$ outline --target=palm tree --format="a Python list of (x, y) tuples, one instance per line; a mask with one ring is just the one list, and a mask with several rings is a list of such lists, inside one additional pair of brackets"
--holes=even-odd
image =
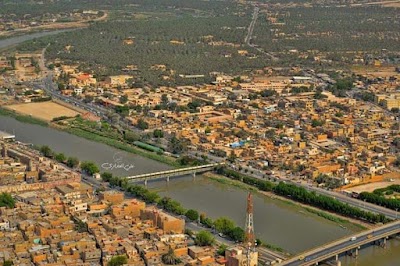
[(175, 256), (174, 252), (170, 246), (168, 253), (162, 255), (162, 260), (164, 264), (171, 265), (176, 265), (182, 262), (181, 261), (181, 260)]

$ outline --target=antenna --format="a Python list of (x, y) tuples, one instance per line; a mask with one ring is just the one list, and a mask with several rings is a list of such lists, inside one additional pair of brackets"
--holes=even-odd
[(247, 199), (247, 210), (246, 214), (245, 235), (245, 243), (247, 246), (247, 266), (250, 266), (250, 262), (251, 258), (250, 256), (251, 252), (255, 252), (255, 237), (254, 230), (253, 209), (253, 201), (252, 194), (249, 192)]

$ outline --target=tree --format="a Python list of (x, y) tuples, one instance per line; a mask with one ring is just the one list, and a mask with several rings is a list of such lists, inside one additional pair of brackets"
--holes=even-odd
[(185, 216), (190, 220), (193, 221), (197, 221), (199, 217), (199, 213), (196, 210), (190, 209), (186, 212)]
[(221, 217), (214, 221), (214, 225), (217, 231), (227, 235), (235, 228), (235, 225), (233, 221), (225, 217)]
[(239, 227), (235, 227), (235, 228), (231, 230), (228, 234), (228, 236), (232, 238), (232, 239), (236, 241), (243, 242), (245, 237), (245, 233), (243, 229)]
[(175, 154), (179, 154), (185, 152), (187, 150), (187, 146), (185, 142), (181, 140), (180, 140), (174, 136), (173, 136), (170, 141), (169, 144), (169, 149)]
[(101, 175), (102, 180), (106, 182), (108, 182), (113, 178), (113, 174), (108, 172), (103, 172)]
[(171, 247), (170, 247), (167, 254), (162, 255), (162, 259), (163, 263), (169, 265), (173, 265), (180, 264), (182, 261), (178, 258), (176, 256), (174, 252)]
[(167, 94), (162, 94), (161, 99), (162, 104), (165, 106), (169, 103), (169, 100)]
[(124, 134), (124, 139), (129, 142), (132, 143), (135, 141), (136, 141), (140, 140), (140, 136), (137, 134), (131, 131), (125, 131)]
[(99, 172), (99, 169), (95, 163), (87, 161), (85, 161), (81, 163), (81, 169), (85, 172), (90, 175), (92, 175)]
[(70, 157), (67, 159), (67, 163), (66, 163), (68, 167), (73, 168), (77, 167), (79, 164), (79, 160), (75, 157)]
[(164, 135), (163, 131), (159, 129), (155, 129), (153, 132), (153, 137), (156, 138), (163, 138), (164, 136)]
[(12, 266), (13, 264), (14, 263), (10, 260), (5, 260), (3, 264), (3, 266)]
[(143, 130), (148, 129), (149, 125), (148, 124), (144, 119), (140, 118), (137, 123), (136, 125), (139, 129)]
[(85, 98), (83, 100), (84, 103), (89, 103), (93, 102), (94, 98), (92, 95), (85, 95)]
[(66, 156), (62, 153), (58, 153), (57, 155), (56, 153), (55, 160), (61, 163), (65, 161), (66, 160)]
[(201, 246), (210, 246), (214, 244), (215, 240), (214, 236), (209, 232), (207, 231), (201, 230), (203, 231), (199, 231), (196, 235), (195, 242), (196, 245)]
[(0, 207), (5, 207), (10, 208), (10, 209), (15, 207), (15, 201), (11, 195), (12, 194), (6, 193), (1, 193), (0, 196)]
[(124, 255), (120, 255), (122, 256), (116, 256), (112, 257), (110, 261), (107, 264), (107, 266), (121, 266), (127, 263), (127, 261), (128, 261), (126, 256)]
[(128, 96), (126, 95), (122, 95), (119, 100), (121, 104), (124, 104), (128, 102)]
[(41, 147), (40, 150), (40, 151), (43, 155), (44, 156), (50, 158), (54, 156), (54, 152), (51, 150), (49, 146), (45, 145)]
[(228, 247), (224, 244), (222, 244), (218, 247), (217, 252), (217, 254), (221, 256), (225, 256), (225, 252), (227, 248)]

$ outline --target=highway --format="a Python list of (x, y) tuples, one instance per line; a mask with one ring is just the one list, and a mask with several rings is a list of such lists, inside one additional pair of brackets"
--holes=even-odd
[(315, 265), (315, 264), (332, 258), (345, 252), (358, 249), (363, 245), (370, 243), (374, 241), (380, 240), (389, 236), (400, 233), (400, 221), (396, 221), (377, 228), (366, 231), (350, 236), (346, 237), (322, 246), (309, 251), (305, 252), (294, 257), (279, 264), (279, 266), (296, 266), (300, 265), (304, 266), (309, 265)]

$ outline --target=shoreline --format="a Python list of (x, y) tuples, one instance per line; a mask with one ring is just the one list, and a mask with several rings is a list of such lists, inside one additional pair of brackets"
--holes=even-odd
[[(175, 159), (140, 149), (127, 143), (104, 137), (81, 129), (73, 128), (66, 128), (58, 127), (44, 120), (30, 116), (24, 115), (12, 110), (7, 109), (3, 105), (0, 109), (0, 115), (4, 116), (8, 116), (13, 118), (20, 122), (33, 124), (54, 129), (92, 141), (104, 144), (108, 146), (134, 154), (177, 168), (181, 167)], [(214, 181), (234, 186), (240, 188), (253, 191), (259, 193), (272, 199), (277, 199), (285, 204), (294, 205), (303, 209), (307, 212), (340, 225), (349, 223), (354, 227), (363, 230), (373, 227), (373, 225), (351, 218), (334, 213), (308, 205), (282, 197), (271, 192), (262, 191), (254, 187), (241, 182), (215, 173), (204, 173), (204, 175)]]
[(75, 128), (64, 128), (56, 126), (50, 122), (31, 116), (25, 115), (12, 110), (7, 109), (5, 106), (0, 106), (0, 116), (11, 117), (22, 123), (27, 123), (40, 126), (45, 127), (51, 128), (57, 130), (95, 142), (104, 144), (117, 149), (121, 150), (144, 157), (173, 167), (177, 168), (181, 167), (175, 158), (173, 158), (162, 155), (157, 154), (153, 152), (148, 152), (134, 146), (130, 144), (112, 139), (107, 138), (84, 130)]
[(355, 229), (359, 231), (368, 229), (373, 228), (372, 224), (367, 223), (354, 219), (321, 209), (295, 201), (283, 197), (271, 192), (262, 191), (252, 186), (243, 183), (215, 173), (204, 173), (203, 175), (212, 180), (218, 182), (225, 184), (234, 186), (243, 189), (249, 190), (260, 194), (274, 200), (277, 200), (288, 205), (295, 206), (304, 210), (308, 213), (315, 215), (324, 219), (330, 221), (339, 225), (351, 225)]

